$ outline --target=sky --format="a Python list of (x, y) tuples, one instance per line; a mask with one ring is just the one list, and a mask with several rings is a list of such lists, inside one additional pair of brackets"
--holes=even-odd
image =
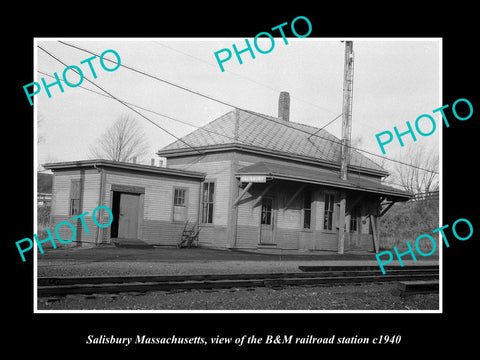
[[(277, 117), (279, 92), (288, 91), (291, 98), (290, 121), (321, 127), (342, 113), (344, 57), (345, 45), (341, 40), (353, 40), (354, 60), (354, 81), (352, 123), (352, 138), (354, 146), (382, 156), (375, 134), (398, 127), (399, 131), (407, 131), (406, 120), (413, 125), (418, 116), (428, 113), (437, 120), (437, 130), (429, 137), (417, 136), (416, 144), (408, 135), (404, 137), (404, 148), (396, 141), (385, 146), (387, 158), (400, 157), (411, 147), (421, 143), (428, 148), (438, 149), (442, 126), (439, 113), (433, 115), (432, 110), (441, 107), (441, 39), (394, 39), (388, 38), (368, 39), (308, 38), (288, 38), (288, 45), (280, 38), (275, 38), (275, 46), (271, 52), (261, 55), (254, 47), (255, 59), (247, 52), (242, 54), (243, 65), (234, 56), (223, 64), (225, 72), (221, 71), (214, 56), (215, 52), (235, 44), (239, 50), (245, 48), (245, 38), (156, 38), (102, 39), (60, 38), (36, 39), (36, 43), (66, 64), (79, 66), (85, 77), (123, 101), (172, 117), (177, 121), (143, 110), (139, 112), (174, 135), (170, 135), (133, 112), (119, 102), (78, 87), (64, 86), (63, 94), (56, 85), (50, 88), (50, 99), (43, 88), (34, 98), (39, 140), (36, 145), (37, 167), (46, 162), (71, 161), (91, 158), (90, 148), (107, 128), (122, 115), (133, 114), (142, 126), (148, 138), (151, 152), (143, 163), (150, 164), (150, 158), (157, 159), (156, 151), (188, 133), (230, 111), (232, 107), (213, 101), (121, 67), (111, 72), (104, 71), (97, 58), (91, 61), (98, 77), (94, 79), (87, 63), (79, 63), (93, 55), (58, 42), (59, 40), (99, 54), (110, 48), (118, 53), (122, 63), (170, 82), (241, 108)], [(37, 71), (52, 75), (56, 71), (61, 79), (65, 66), (37, 47), (33, 81), (41, 82), (42, 76), (48, 85), (55, 80)], [(341, 117), (325, 129), (341, 138)], [(99, 92), (103, 92), (85, 80), (80, 86)], [(77, 82), (76, 74), (69, 70), (67, 77), (71, 83)], [(270, 40), (259, 41), (260, 48), (269, 49)], [(426, 133), (432, 126), (425, 122), (421, 127)], [(104, 57), (115, 60), (114, 56), (110, 53)], [(105, 62), (106, 67), (114, 67), (111, 63)]]

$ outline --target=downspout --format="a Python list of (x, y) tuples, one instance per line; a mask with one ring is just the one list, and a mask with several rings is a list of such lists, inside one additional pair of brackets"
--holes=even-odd
[(199, 199), (198, 203), (197, 220), (197, 228), (198, 232), (197, 243), (197, 247), (199, 247), (200, 228), (201, 212), (202, 206), (201, 201), (202, 203), (202, 189), (205, 178), (201, 181), (199, 183), (199, 194), (198, 199)]
[[(98, 168), (96, 164), (94, 164), (94, 168), (101, 174), (100, 177), (100, 184), (99, 195), (98, 206), (104, 205), (103, 204), (104, 198), (104, 194), (105, 188), (104, 190), (105, 176), (104, 169), (100, 168)], [(100, 232), (100, 228), (98, 226), (96, 227), (95, 244), (98, 246), (102, 241), (102, 239), (99, 240), (99, 235), (104, 233), (102, 229), (102, 233)], [(102, 218), (103, 216), (103, 208), (102, 210)]]

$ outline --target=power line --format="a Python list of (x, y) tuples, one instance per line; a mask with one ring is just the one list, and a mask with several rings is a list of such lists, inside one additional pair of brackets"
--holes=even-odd
[[(202, 155), (204, 154), (198, 150), (190, 145), (180, 138), (179, 138), (170, 132), (154, 122), (136, 110), (132, 107), (121, 100), (114, 96), (110, 93), (84, 76), (84, 79), (107, 94), (112, 98), (116, 100), (126, 107), (142, 117), (165, 132), (183, 143), (195, 151)], [(62, 64), (67, 67), (69, 66), (39, 45), (38, 44), (37, 47)], [(80, 75), (75, 69), (73, 70), (79, 75)]]
[[(179, 50), (165, 44), (157, 41), (153, 41), (153, 43), (189, 57), (206, 64), (217, 69), (218, 69), (218, 65), (202, 59), (188, 53)], [(225, 72), (246, 80), (269, 89), (278, 92), (282, 91), (266, 84), (261, 83), (255, 80), (240, 74), (234, 72), (230, 70), (225, 70)], [(320, 106), (311, 102), (304, 100), (293, 95), (291, 95), (291, 99), (292, 98), (304, 103), (322, 110), (327, 111), (335, 115), (335, 112), (329, 109)], [(342, 114), (330, 121), (320, 128), (320, 130), (325, 128), (332, 123), (339, 117), (344, 114)], [(382, 131), (381, 130), (372, 126), (368, 124), (363, 123), (360, 125), (365, 126), (378, 131)]]
[[(211, 100), (222, 104), (229, 107), (239, 108), (228, 103), (221, 100), (216, 99), (208, 95), (199, 92), (174, 83), (172, 82), (158, 77), (141, 70), (136, 69), (123, 63), (119, 65), (125, 68), (149, 77), (159, 81), (175, 87), (194, 94)], [(63, 44), (77, 49), (91, 54), (96, 56), (100, 56), (93, 52), (79, 47), (75, 45), (64, 42), (59, 40), (59, 42)], [(112, 60), (104, 58), (104, 60), (109, 61), (118, 65), (118, 63)]]
[(316, 132), (312, 134), (307, 137), (308, 141), (310, 138), (310, 137), (315, 135), (326, 127), (330, 124), (332, 123), (343, 115), (343, 113), (339, 115), (325, 125), (321, 128), (316, 131)]
[[(185, 87), (171, 82), (167, 80), (158, 77), (141, 70), (136, 69), (123, 63), (120, 64), (120, 65), (130, 70), (152, 78), (176, 87), (194, 94), (208, 99), (230, 107), (240, 109), (247, 112), (261, 116), (268, 120), (275, 121), (265, 117), (261, 114), (250, 111), (218, 99), (214, 98), (213, 97), (199, 92)], [(59, 40), (57, 41), (63, 44), (91, 54), (96, 56), (100, 56), (94, 52), (88, 50), (72, 44), (70, 44)], [(330, 124), (343, 114), (341, 114), (323, 126), (320, 130), (324, 128)], [(110, 59), (106, 59), (106, 60), (118, 65), (118, 63)], [(169, 47), (162, 44), (162, 46), (172, 49), (174, 49)], [(256, 83), (261, 85), (266, 86), (266, 85), (253, 81)], [(277, 91), (279, 90), (270, 87), (270, 89)], [(319, 106), (312, 104), (310, 104), (317, 107)]]
[(382, 180), (382, 183), (385, 183), (399, 186), (400, 187), (404, 188), (405, 187), (401, 184), (388, 180)]
[[(130, 102), (124, 101), (127, 104), (142, 110), (164, 117), (176, 122), (196, 128), (203, 131), (215, 134), (221, 136), (225, 137), (231, 140), (234, 140), (234, 137), (219, 133), (209, 129), (205, 129), (204, 126), (200, 126), (172, 117), (144, 107), (134, 104)], [(100, 96), (115, 100), (115, 99), (110, 96), (88, 88), (81, 85), (77, 86)], [(55, 79), (55, 77), (43, 71), (37, 70), (38, 73), (48, 76)], [(64, 81), (61, 78), (60, 81)]]
[[(130, 102), (124, 101), (125, 103), (142, 110), (155, 114), (186, 125), (196, 128), (199, 130), (221, 136), (233, 141), (236, 141), (235, 137), (233, 137), (208, 129), (203, 126), (194, 125), (194, 124), (175, 118), (141, 106), (134, 104)], [(80, 85), (78, 87), (88, 91), (106, 98), (116, 100), (116, 99), (109, 95), (107, 95)], [(43, 71), (37, 70), (37, 72), (43, 75), (47, 76), (51, 78), (56, 79), (55, 77)], [(243, 137), (242, 141), (250, 145), (255, 146), (249, 139)], [(60, 81), (64, 81), (61, 78)]]
[[(124, 101), (125, 103), (137, 108), (169, 119), (173, 121), (181, 123), (195, 128), (202, 131), (224, 137), (232, 141), (236, 141), (235, 137), (230, 136), (205, 128), (205, 126), (201, 126), (190, 123), (158, 112), (154, 110), (146, 108), (142, 106), (137, 105), (130, 102)], [(115, 100), (113, 97), (86, 87), (79, 85), (78, 87), (93, 93), (109, 99)], [(55, 77), (43, 71), (37, 70), (37, 72), (48, 77), (56, 79)], [(245, 137), (241, 141), (247, 143), (250, 145), (255, 146), (255, 144)], [(60, 81), (64, 81), (61, 78)]]
[[(217, 69), (218, 66), (210, 62), (180, 50), (174, 48), (158, 41), (151, 41), (155, 44), (166, 48), (196, 60), (213, 67)], [(274, 91), (280, 92), (280, 90), (275, 88), (252, 79), (243, 75), (238, 74), (230, 70), (225, 70), (225, 72), (246, 80)], [(335, 112), (331, 110), (299, 98), (295, 96), (291, 95), (292, 98), (319, 109), (335, 114)], [(338, 118), (344, 114), (342, 113), (321, 127), (317, 132), (324, 129)], [(361, 125), (378, 131), (382, 131), (381, 130), (368, 124), (362, 123)]]
[[(195, 56), (179, 50), (165, 44), (157, 41), (153, 41), (153, 43), (189, 57), (206, 64), (217, 69), (218, 69), (218, 65), (202, 59)], [(273, 91), (280, 92), (280, 90), (278, 89), (245, 76), (234, 72), (230, 70), (225, 70), (225, 72), (246, 80), (261, 86), (269, 89)], [(299, 98), (293, 95), (291, 95), (292, 98), (309, 105), (328, 112), (335, 114), (335, 112), (331, 110), (308, 101)], [(329, 122), (328, 124), (324, 125), (323, 129), (331, 123)]]
[[(224, 137), (235, 142), (237, 139), (233, 137), (223, 134), (217, 132), (206, 128), (202, 126), (195, 125), (190, 123), (158, 112), (138, 105), (132, 104), (134, 103), (123, 101), (132, 106), (151, 113), (161, 116), (180, 123), (191, 126), (199, 130), (203, 131)], [(114, 100), (115, 99), (110, 96), (91, 89), (85, 87), (80, 84), (78, 87), (96, 94), (106, 98)], [(37, 70), (38, 73), (48, 76), (52, 78), (57, 79), (55, 77), (45, 72)], [(253, 143), (246, 138), (245, 137), (242, 141), (251, 145), (255, 146)], [(193, 164), (190, 164), (186, 167), (189, 167)], [(64, 81), (61, 78), (60, 81)], [(44, 171), (49, 171), (48, 169)]]
[[(280, 125), (288, 127), (306, 134), (311, 135), (311, 132), (289, 125), (289, 122), (282, 121), (281, 122), (265, 115), (248, 110), (234, 105), (222, 100), (217, 99), (209, 95), (204, 94), (198, 91), (190, 89), (159, 77), (148, 73), (142, 70), (136, 69), (123, 63), (119, 65), (130, 70), (152, 78), (175, 87), (224, 105), (232, 108), (236, 108), (253, 115), (261, 117), (269, 121), (275, 122)], [(439, 172), (413, 165), (397, 160), (392, 159), (361, 149), (354, 147), (350, 145), (346, 145), (346, 147), (361, 152), (390, 161), (398, 163), (425, 171), (438, 174)], [(91, 54), (96, 56), (100, 56), (93, 52), (74, 45), (59, 40), (59, 42), (63, 44)], [(311, 136), (314, 136), (337, 144), (342, 145), (341, 141), (323, 137), (317, 134)], [(118, 65), (118, 63), (109, 59), (105, 59), (111, 62)]]
[[(163, 82), (194, 94), (208, 99), (227, 106), (249, 112), (248, 110), (239, 107), (221, 100), (214, 98), (210, 96), (174, 83), (156, 76), (148, 73), (142, 70), (136, 69), (123, 63), (119, 64), (130, 70), (155, 79), (156, 80)], [(73, 44), (70, 44), (59, 40), (57, 41), (63, 44), (77, 49), (91, 54), (96, 56), (100, 56), (94, 52), (84, 49)], [(279, 90), (268, 86), (248, 78), (244, 77), (246, 79), (254, 82), (260, 85), (265, 86), (275, 91), (279, 91)], [(327, 109), (318, 106), (300, 99), (299, 100), (316, 107), (334, 113)], [(330, 124), (340, 116), (324, 125), (322, 129)], [(106, 60), (118, 65), (118, 63), (110, 59), (106, 59)], [(174, 49), (165, 45), (161, 44), (161, 45), (174, 50)], [(182, 52), (182, 53), (197, 59), (197, 58)], [(231, 73), (241, 77), (243, 76), (230, 72)], [(199, 59), (203, 62), (209, 63), (203, 60)]]
[[(179, 123), (190, 126), (202, 131), (213, 134), (218, 135), (233, 141), (236, 141), (235, 137), (230, 136), (208, 129), (203, 126), (196, 125), (189, 122), (185, 121), (160, 113), (157, 111), (138, 105), (122, 100), (127, 104), (139, 109), (158, 115)], [(79, 85), (78, 87), (88, 91), (106, 98), (115, 100), (115, 98), (105, 94), (83, 86)], [(37, 70), (37, 72), (43, 75), (47, 76), (51, 78), (56, 79), (55, 77), (43, 71)], [(255, 146), (255, 144), (245, 137), (241, 141), (249, 144), (250, 145)], [(61, 78), (60, 81), (64, 81)]]
[[(217, 69), (218, 69), (218, 65), (215, 64), (195, 56), (180, 50), (174, 48), (163, 43), (156, 41), (151, 41), (155, 44), (166, 48), (206, 64)], [(261, 83), (255, 80), (240, 74), (234, 72), (230, 70), (225, 70), (225, 72), (246, 80), (269, 89), (280, 93), (280, 90), (263, 83)], [(335, 114), (335, 112), (329, 109), (325, 108), (313, 103), (297, 97), (291, 94), (291, 98), (292, 98), (309, 105), (328, 112)], [(340, 117), (343, 113), (327, 123), (321, 127), (318, 131), (324, 129)], [(361, 123), (361, 126), (365, 126), (378, 131), (382, 131), (377, 128), (365, 123)]]

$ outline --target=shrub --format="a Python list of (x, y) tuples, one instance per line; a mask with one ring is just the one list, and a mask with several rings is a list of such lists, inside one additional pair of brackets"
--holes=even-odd
[(37, 206), (37, 226), (45, 228), (49, 227), (50, 223), (50, 216), (51, 206), (49, 205), (40, 205), (42, 206)]
[[(439, 227), (439, 203), (438, 199), (429, 199), (431, 200), (412, 201), (394, 204), (390, 210), (383, 216), (379, 219), (380, 239), (383, 248), (388, 249), (392, 249), (394, 245), (401, 249), (405, 248), (407, 239), (413, 247), (417, 237), (423, 234), (429, 234), (436, 238), (432, 233), (433, 230)], [(426, 240), (420, 241), (420, 249), (425, 252), (429, 252), (432, 247), (431, 243)]]

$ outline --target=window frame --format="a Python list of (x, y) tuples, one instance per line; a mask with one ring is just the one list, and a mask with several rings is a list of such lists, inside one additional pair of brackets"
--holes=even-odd
[[(81, 195), (82, 197), (81, 179), (71, 179), (70, 184), (69, 205), (69, 216), (76, 216), (81, 214)], [(74, 202), (75, 200), (77, 205), (75, 206), (74, 207)], [(78, 189), (73, 188), (78, 186)], [(78, 191), (73, 191), (76, 190)], [(79, 194), (74, 194), (77, 193)], [(75, 195), (76, 197), (73, 196)]]
[[(216, 190), (216, 181), (212, 179), (209, 179), (202, 182), (201, 193), (201, 205), (200, 224), (205, 225), (213, 225), (214, 223), (215, 206)], [(205, 192), (204, 188), (206, 184), (210, 184), (208, 186), (207, 198), (207, 202), (205, 202)], [(211, 195), (211, 187), (213, 184), (213, 198)], [(207, 209), (207, 213), (205, 217), (205, 209)], [(206, 222), (204, 220), (206, 216)], [(204, 206), (207, 205), (207, 207)]]
[[(312, 226), (313, 202), (313, 191), (310, 189), (305, 189), (303, 192), (303, 197), (302, 218), (302, 229), (305, 230), (312, 230)], [(307, 212), (308, 212), (308, 227), (304, 226), (306, 225), (305, 221)], [(309, 194), (309, 207), (306, 207), (307, 194)]]
[[(273, 225), (273, 198), (271, 197), (262, 197), (261, 203), (261, 207), (260, 212), (261, 212), (260, 217), (260, 225), (271, 226)], [(268, 208), (264, 206), (264, 201), (268, 201), (270, 205), (270, 206), (269, 210)], [(265, 220), (269, 220), (268, 222)]]
[[(173, 188), (172, 209), (172, 222), (178, 223), (179, 222), (184, 222), (188, 220), (189, 188), (185, 187), (181, 187), (175, 186)], [(182, 191), (184, 192), (183, 201), (183, 205), (179, 205), (175, 203), (176, 198), (177, 199), (176, 195), (178, 191)], [(175, 215), (180, 213), (175, 210), (177, 208), (180, 207), (185, 208), (183, 209), (184, 215), (184, 219), (180, 219), (175, 217)]]
[[(323, 217), (322, 226), (324, 231), (327, 232), (335, 232), (335, 203), (336, 194), (332, 192), (324, 192), (324, 202)], [(331, 215), (327, 218), (330, 223), (330, 229), (325, 223), (327, 211)], [(330, 209), (327, 210), (327, 200), (327, 196), (332, 198), (330, 202), (329, 200), (329, 206), (331, 203)]]
[(350, 214), (349, 232), (351, 233), (355, 233), (360, 231), (360, 227), (359, 227), (361, 220), (361, 211), (360, 206), (356, 205), (351, 209)]

